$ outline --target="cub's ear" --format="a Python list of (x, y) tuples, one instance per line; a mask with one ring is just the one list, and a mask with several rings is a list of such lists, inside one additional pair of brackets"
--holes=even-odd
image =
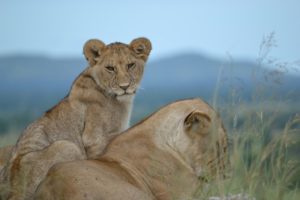
[(130, 48), (140, 57), (145, 61), (146, 61), (152, 49), (152, 46), (150, 40), (146, 39), (148, 38), (138, 38), (133, 40), (129, 45)]
[(94, 66), (96, 64), (97, 60), (100, 56), (101, 55), (101, 51), (105, 48), (105, 44), (101, 41), (96, 39), (91, 39), (86, 42), (83, 49), (83, 54), (84, 52), (85, 57), (89, 63), (91, 65), (89, 66)]
[(209, 133), (211, 126), (211, 119), (207, 114), (199, 112), (200, 111), (195, 111), (193, 112), (192, 112), (185, 118), (184, 123), (184, 128), (187, 133), (194, 134), (198, 134), (205, 135)]

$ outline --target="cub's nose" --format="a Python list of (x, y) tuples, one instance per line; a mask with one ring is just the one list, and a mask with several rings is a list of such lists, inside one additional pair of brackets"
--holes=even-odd
[(119, 87), (125, 91), (128, 89), (129, 85), (129, 83), (124, 83), (126, 84), (120, 84)]

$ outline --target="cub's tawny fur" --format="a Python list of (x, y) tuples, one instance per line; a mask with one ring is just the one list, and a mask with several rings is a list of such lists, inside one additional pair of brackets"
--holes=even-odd
[(49, 172), (46, 178), (37, 189), (35, 200), (53, 200), (57, 199), (74, 200), (90, 199), (121, 200), (179, 200), (192, 199), (195, 192), (200, 189), (203, 183), (217, 175), (222, 175), (226, 162), (227, 137), (221, 121), (212, 108), (199, 99), (191, 99), (173, 103), (163, 108), (139, 124), (116, 137), (107, 147), (103, 155), (94, 160), (76, 161), (55, 165)]
[(20, 137), (14, 148), (10, 159), (2, 171), (1, 176), (1, 181), (7, 189), (1, 191), (2, 199), (30, 199), (40, 181), (44, 178), (49, 168), (56, 163), (73, 160), (80, 160), (88, 158), (95, 158), (100, 155), (110, 139), (128, 127), (133, 98), (141, 80), (143, 73), (145, 63), (151, 50), (151, 44), (149, 40), (145, 38), (139, 38), (132, 41), (129, 45), (121, 43), (114, 43), (107, 45), (97, 39), (89, 40), (84, 47), (84, 54), (89, 63), (89, 65), (78, 77), (74, 82), (68, 96), (66, 97), (53, 108), (47, 112), (40, 118), (27, 127)]

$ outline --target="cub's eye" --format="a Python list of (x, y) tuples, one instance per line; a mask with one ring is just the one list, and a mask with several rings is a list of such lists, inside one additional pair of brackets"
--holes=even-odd
[(127, 66), (128, 69), (131, 69), (135, 67), (135, 63), (129, 63)]
[(115, 68), (112, 66), (107, 66), (105, 67), (108, 71), (113, 72), (115, 71)]

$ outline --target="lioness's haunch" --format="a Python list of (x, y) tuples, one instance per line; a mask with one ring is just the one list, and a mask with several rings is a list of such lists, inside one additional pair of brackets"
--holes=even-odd
[(112, 140), (107, 147), (103, 155), (97, 159), (93, 160), (77, 161), (59, 164), (50, 169), (46, 178), (41, 184), (36, 192), (35, 199), (45, 199), (49, 200), (60, 199), (71, 200), (92, 199), (115, 200), (145, 200), (156, 199), (158, 200), (191, 199), (196, 190), (201, 188), (204, 180), (208, 178), (212, 178), (222, 173), (226, 163), (226, 157), (227, 137), (221, 121), (216, 115), (213, 109), (208, 105), (199, 99), (190, 99), (176, 102), (166, 106), (142, 122), (126, 131)]
[(149, 40), (145, 38), (139, 38), (132, 41), (129, 45), (121, 43), (114, 43), (107, 45), (97, 39), (89, 40), (84, 47), (84, 54), (89, 63), (89, 65), (77, 78), (74, 82), (69, 94), (53, 108), (47, 112), (40, 118), (34, 122), (23, 132), (14, 148), (10, 159), (2, 171), (1, 178), (6, 190), (2, 189), (1, 192), (2, 199), (30, 199), (38, 184), (45, 176), (49, 168), (53, 165), (60, 162), (90, 158), (94, 158), (101, 154), (109, 139), (127, 128), (132, 107), (132, 103), (134, 95), (138, 87), (142, 77), (145, 63), (151, 50), (151, 44)]

